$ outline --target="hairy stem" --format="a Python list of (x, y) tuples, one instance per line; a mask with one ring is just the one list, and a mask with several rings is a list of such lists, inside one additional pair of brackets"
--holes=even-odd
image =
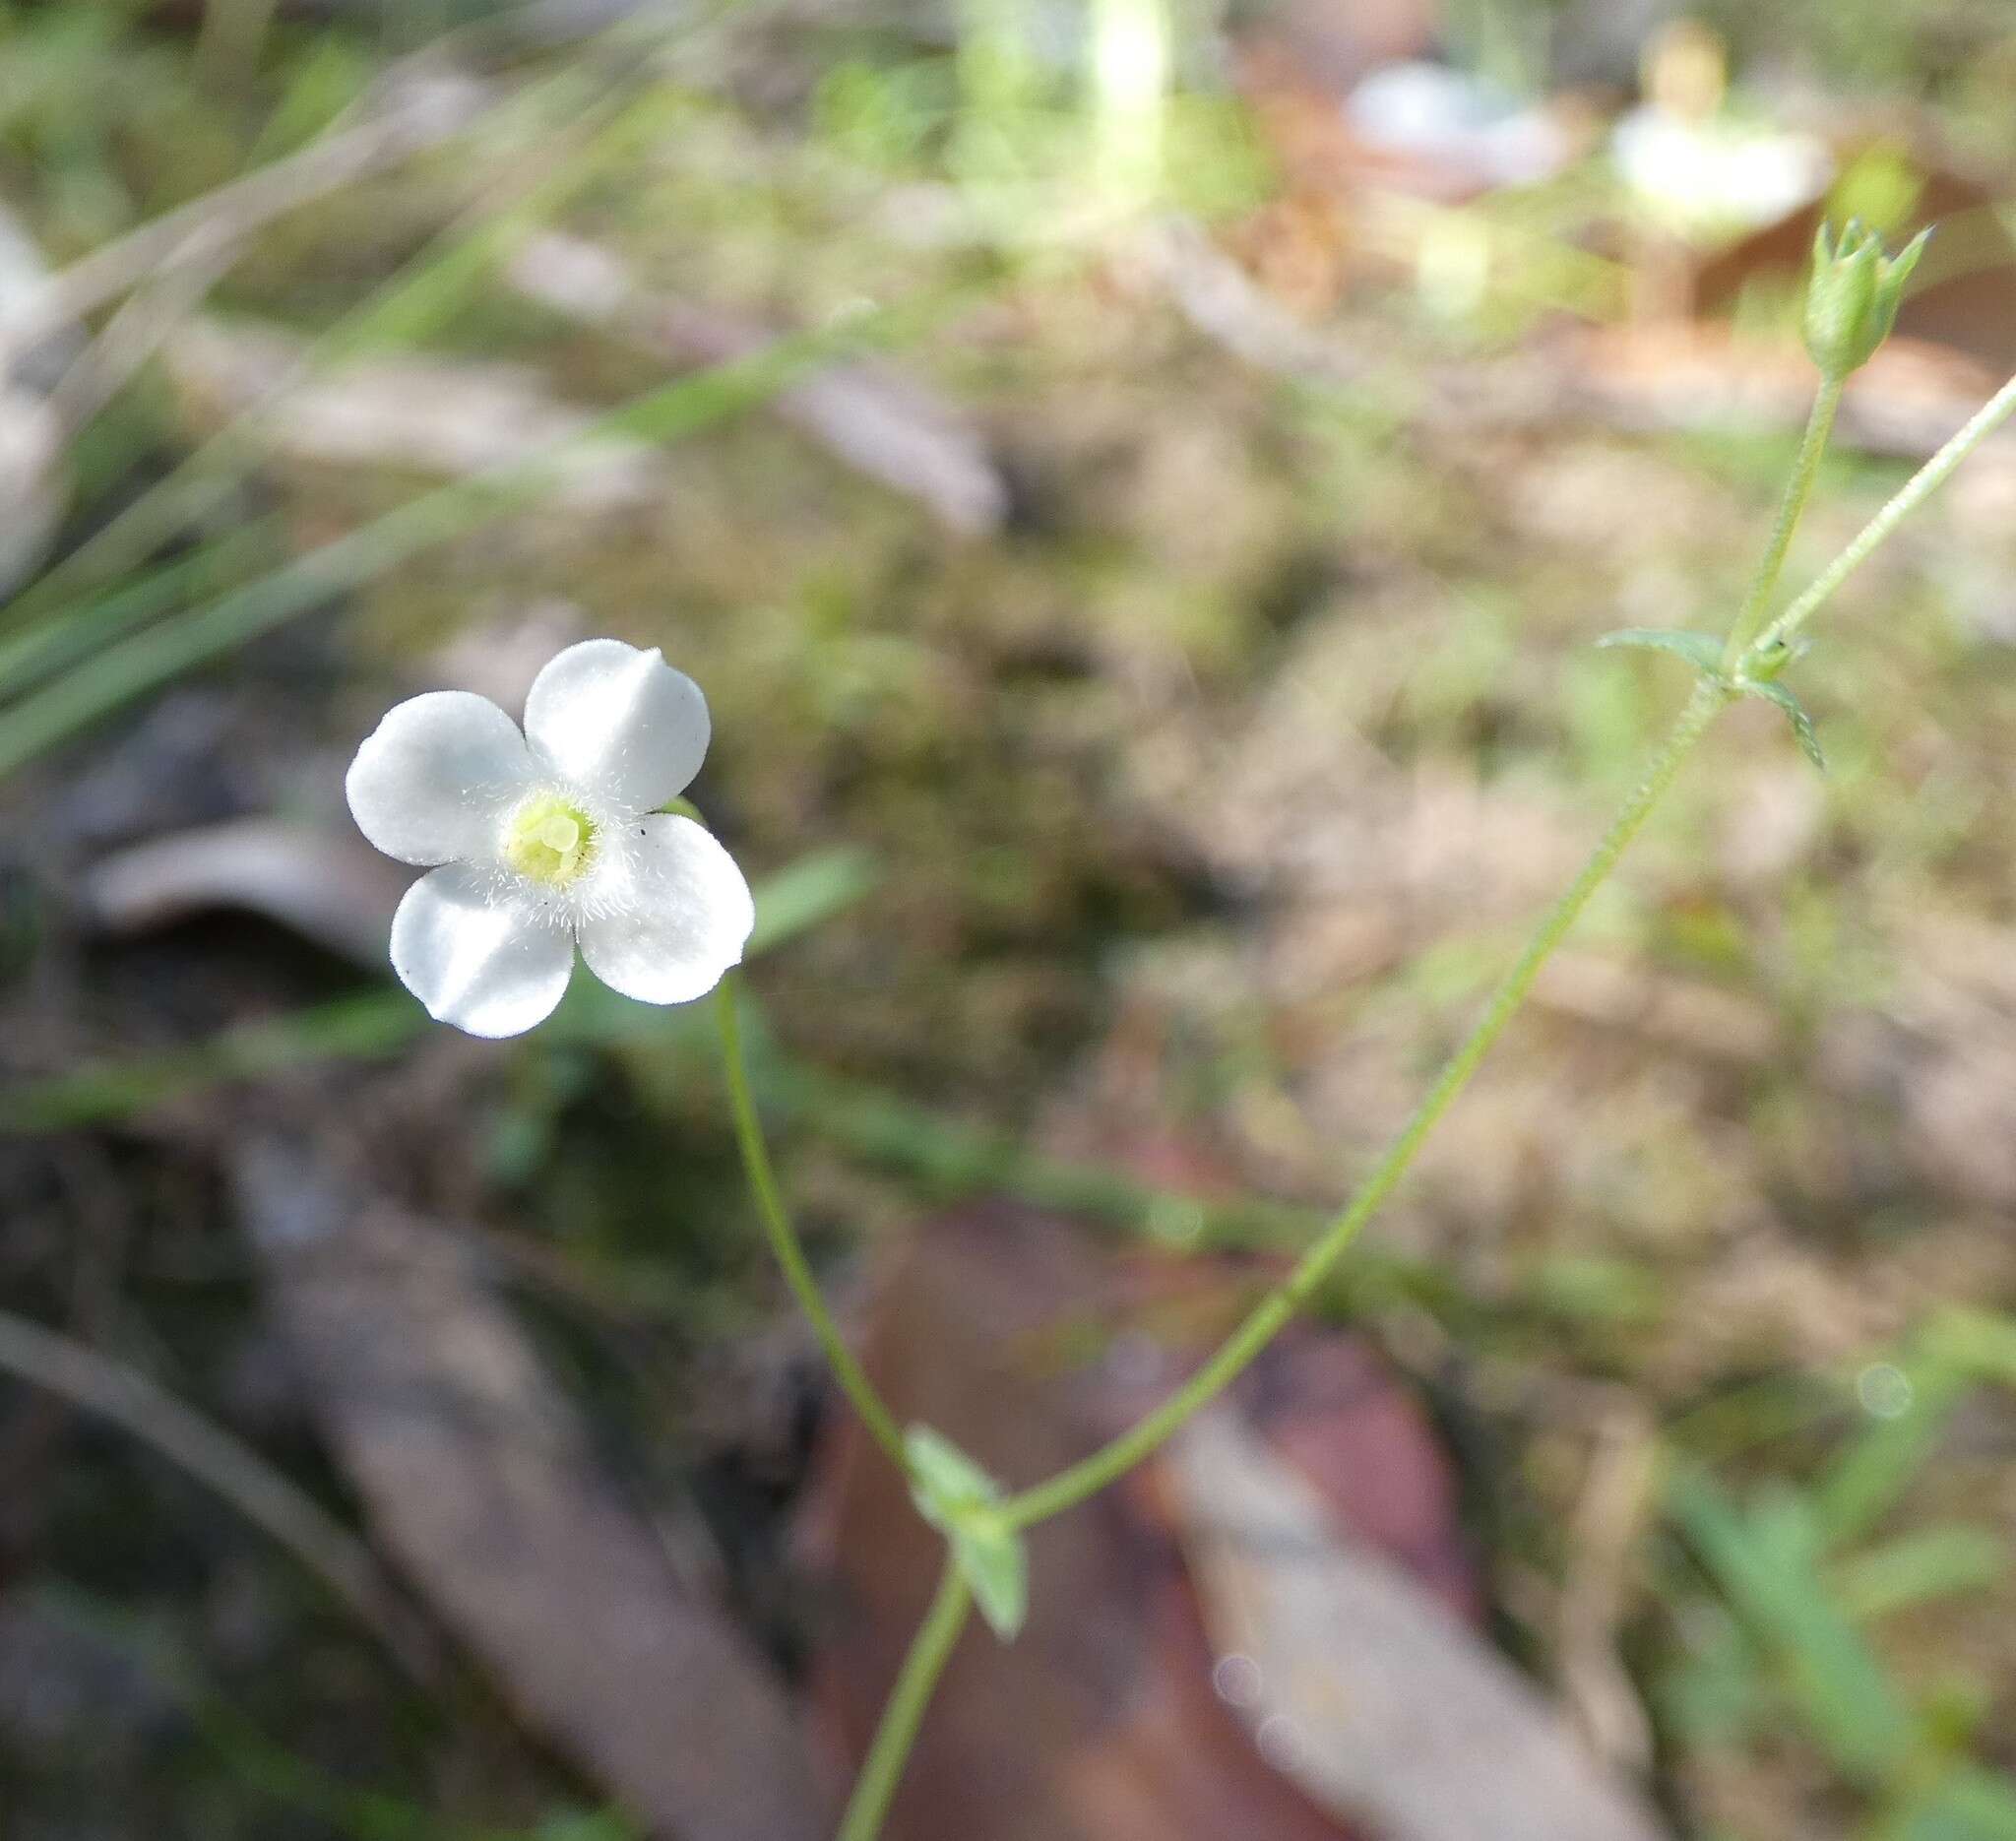
[(1518, 959), (1498, 984), (1477, 1025), (1454, 1053), (1356, 1194), (1284, 1281), (1259, 1303), (1204, 1365), (1142, 1422), (1090, 1456), (1045, 1482), (1009, 1499), (1005, 1511), (1013, 1524), (1023, 1528), (1072, 1507), (1112, 1482), (1153, 1451), (1241, 1373), (1328, 1276), (1407, 1172), (1422, 1144), (1516, 1013), (1541, 970), (1668, 790), (1688, 754), (1729, 700), (1729, 693), (1704, 679), (1637, 788), (1625, 801), (1579, 874), (1542, 921)]
[(1817, 610), (1930, 494), (1938, 488), (1970, 454), (2016, 412), (2016, 377), (2012, 377), (1880, 510), (1824, 571), (1761, 635), (1752, 650), (1760, 652), (1796, 636)]
[(972, 1602), (965, 1576), (949, 1552), (936, 1593), (905, 1660), (837, 1834), (837, 1841), (875, 1841), (906, 1765), (924, 1711), (968, 1619)]
[[(1321, 1286), (1410, 1169), (1419, 1150), (1523, 1004), (1540, 973), (1649, 818), (1715, 719), (1737, 694), (1743, 662), (1773, 654), (1986, 436), (2016, 411), (2014, 377), (1899, 491), (1827, 570), (1761, 634), (1758, 630), (1812, 486), (1839, 406), (1843, 379), (1828, 377), (1816, 397), (1763, 557), (1729, 633), (1718, 668), (1704, 672), (1675, 727), (1571, 884), (1543, 920), (1478, 1019), (1354, 1196), (1283, 1281), (1264, 1297), (1206, 1363), (1143, 1421), (1073, 1466), (1007, 1500), (1002, 1511), (1012, 1528), (1026, 1529), (1094, 1495), (1144, 1459), (1234, 1381)], [(971, 1593), (956, 1555), (949, 1553), (937, 1595), (912, 1645), (844, 1819), (837, 1841), (876, 1841), (926, 1705), (970, 1611)], [(742, 1069), (727, 985), (723, 986), (723, 1026), (744, 1153), (788, 1272), (804, 1267), (776, 1195)], [(859, 1373), (832, 1331), (807, 1274), (800, 1291), (844, 1386)], [(879, 1405), (868, 1390), (863, 1415), (874, 1428)]]
[(768, 1152), (743, 1054), (737, 1002), (738, 979), (732, 972), (718, 985), (715, 1007), (727, 1087), (744, 1170), (775, 1256), (814, 1332), (829, 1367), (871, 1435), (895, 1464), (907, 1473), (909, 1468), (902, 1429), (841, 1335), (828, 1308), (782, 1197)]
[[(1733, 693), (1726, 685), (1704, 678), (1640, 786), (1626, 801), (1575, 881), (1543, 921), (1497, 988), (1469, 1038), (1460, 1046), (1355, 1196), (1281, 1285), (1267, 1295), (1197, 1372), (1140, 1424), (1087, 1458), (1009, 1500), (1007, 1512), (1013, 1524), (1024, 1528), (1085, 1500), (1149, 1454), (1235, 1379), (1323, 1282), (1408, 1170), (1421, 1145), (1523, 1002), (1535, 978), (1666, 792), (1685, 758)], [(1746, 636), (1772, 593), (1833, 423), (1841, 390), (1840, 379), (1827, 379), (1815, 400), (1770, 541), (1724, 650), (1725, 671), (1744, 657), (1759, 656), (1794, 635), (1858, 565), (2016, 409), (2014, 376), (1883, 508), (1809, 588), (1759, 636)]]
[[(1568, 889), (1548, 912), (1462, 1043), (1354, 1198), (1285, 1280), (1261, 1301), (1203, 1366), (1136, 1427), (1058, 1475), (1009, 1499), (1002, 1509), (1011, 1526), (1022, 1530), (1086, 1500), (1151, 1453), (1240, 1374), (1326, 1279), (1408, 1171), (1418, 1151), (1522, 1005), (1540, 972), (1674, 781), (1685, 760), (1739, 688), (1732, 680), (1744, 659), (1765, 657), (1799, 628), (1872, 551), (2016, 409), (2014, 377), (1899, 491), (1827, 570), (1761, 635), (1750, 636), (1776, 584), (1839, 406), (1840, 380), (1829, 378), (1815, 402), (1771, 539), (1731, 633), (1719, 670), (1704, 673), (1670, 734)], [(913, 1646), (838, 1841), (873, 1841), (933, 1685), (967, 1614), (968, 1594), (953, 1555), (938, 1596)]]
[(1810, 494), (1838, 411), (1847, 377), (1827, 376), (1815, 397), (1762, 559), (1729, 634), (1722, 657), (1724, 674), (1732, 672), (1756, 636), (1797, 526)]

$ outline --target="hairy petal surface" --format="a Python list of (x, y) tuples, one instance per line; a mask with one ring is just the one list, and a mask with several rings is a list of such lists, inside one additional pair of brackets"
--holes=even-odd
[(629, 821), (621, 861), (609, 865), (606, 903), (581, 919), (578, 933), (583, 956), (592, 971), (614, 989), (638, 1000), (662, 1004), (684, 1002), (707, 993), (739, 959), (754, 924), (754, 905), (748, 886), (732, 857), (704, 827), (678, 815), (652, 814)]
[(574, 944), (570, 928), (554, 922), (541, 896), (506, 891), (500, 900), (497, 872), (456, 862), (425, 875), (407, 893), (396, 912), (391, 932), (391, 958), (395, 973), (435, 1018), (480, 1037), (509, 1037), (533, 1028), (552, 1013), (567, 985), (573, 969)]
[(705, 698), (696, 682), (665, 663), (658, 649), (643, 650), (613, 639), (594, 639), (563, 649), (539, 673), (527, 696), (526, 731), (535, 753), (566, 781), (592, 792), (621, 813), (651, 811), (680, 794), (698, 771), (709, 744), (711, 726)]
[(534, 783), (537, 768), (516, 725), (496, 704), (469, 692), (439, 691), (416, 697), (395, 706), (362, 744), (346, 775), (346, 790), (351, 811), (363, 835), (381, 852), (410, 863), (430, 865), (466, 857), (489, 857), (503, 817)]

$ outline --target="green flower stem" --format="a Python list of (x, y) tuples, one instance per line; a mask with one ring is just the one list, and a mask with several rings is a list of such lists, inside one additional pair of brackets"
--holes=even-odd
[(1731, 674), (1754, 639), (1778, 582), (1789, 547), (1810, 494), (1835, 421), (1847, 378), (1845, 374), (1825, 376), (1812, 406), (1791, 475), (1786, 485), (1766, 549), (1744, 601), (1731, 628), (1721, 659), (1724, 674)]
[[(1681, 764), (1733, 694), (1729, 685), (1704, 677), (1662, 750), (1571, 886), (1547, 916), (1494, 993), (1479, 1023), (1452, 1057), (1346, 1211), (1196, 1373), (1139, 1425), (1079, 1463), (1010, 1499), (1004, 1509), (1013, 1526), (1028, 1527), (1087, 1499), (1148, 1455), (1235, 1379), (1318, 1288), (1406, 1173), (1422, 1143), (1519, 1008), (1539, 972), (1672, 782)], [(1964, 458), (2016, 411), (2015, 376), (1886, 504), (1832, 564), (1762, 634), (1724, 657), (1759, 657), (1791, 638), (1870, 553), (1954, 472)], [(1829, 378), (1818, 395), (1771, 540), (1731, 639), (1769, 598), (1838, 407), (1840, 380)]]
[(906, 1765), (924, 1711), (968, 1619), (973, 1602), (961, 1568), (949, 1552), (936, 1593), (905, 1660), (838, 1831), (837, 1841), (875, 1841)]
[(737, 1002), (738, 979), (732, 972), (718, 985), (715, 1007), (726, 1080), (744, 1170), (775, 1256), (813, 1330), (832, 1372), (871, 1435), (901, 1471), (910, 1469), (903, 1431), (843, 1338), (828, 1309), (782, 1198), (757, 1112), (743, 1052)]
[(1729, 691), (1704, 678), (1640, 784), (1623, 804), (1580, 873), (1541, 923), (1515, 964), (1501, 981), (1475, 1028), (1454, 1053), (1346, 1210), (1338, 1216), (1286, 1279), (1258, 1304), (1204, 1365), (1142, 1422), (1087, 1458), (1008, 1501), (1004, 1510), (1012, 1524), (1022, 1529), (1078, 1504), (1131, 1469), (1235, 1379), (1320, 1286), (1407, 1172), (1428, 1134), (1463, 1089), (1521, 1005), (1539, 973), (1671, 784), (1686, 757), (1730, 699)]
[(1813, 583), (1761, 634), (1751, 651), (1761, 653), (1791, 640), (1898, 526), (1936, 490), (1971, 453), (2016, 412), (2016, 377), (2012, 377), (1882, 508)]
[[(1721, 669), (1705, 671), (1670, 734), (1570, 886), (1548, 912), (1462, 1043), (1347, 1208), (1197, 1371), (1138, 1425), (1075, 1465), (1009, 1499), (1000, 1510), (1009, 1527), (1023, 1530), (1088, 1499), (1148, 1456), (1235, 1379), (1321, 1286), (1407, 1173), (1422, 1145), (1521, 1007), (1539, 974), (1657, 806), (1716, 718), (1737, 694), (1740, 661), (1765, 658), (1799, 629), (1848, 577), (2016, 408), (2015, 376), (1893, 497), (1829, 568), (1759, 636), (1753, 631), (1776, 585), (1838, 411), (1843, 379), (1829, 375), (1816, 398), (1767, 548), (1723, 651)], [(838, 1841), (875, 1841), (933, 1689), (969, 1614), (972, 1597), (956, 1555), (949, 1555), (938, 1592), (907, 1658), (838, 1836)], [(879, 1436), (894, 1426), (832, 1331), (779, 1203), (743, 1070), (731, 998), (724, 985), (723, 1029), (744, 1156), (780, 1252), (841, 1376)], [(904, 1463), (903, 1442), (895, 1439), (891, 1456)]]
[[(1068, 1509), (1101, 1491), (1154, 1451), (1239, 1375), (1324, 1282), (1409, 1170), (1420, 1148), (1523, 1004), (1537, 977), (1659, 803), (1717, 716), (1738, 694), (1732, 680), (1742, 659), (1765, 656), (1792, 636), (1852, 573), (2016, 408), (2016, 378), (2012, 378), (1881, 511), (1823, 574), (1760, 636), (1754, 631), (1777, 582), (1835, 419), (1844, 379), (1829, 374), (1816, 398), (1765, 554), (1724, 647), (1721, 671), (1704, 673), (1672, 731), (1570, 886), (1543, 920), (1472, 1029), (1351, 1202), (1282, 1283), (1262, 1300), (1204, 1365), (1142, 1422), (1082, 1461), (1005, 1502), (1001, 1511), (1011, 1527), (1021, 1530)], [(950, 1555), (936, 1598), (912, 1646), (837, 1840), (875, 1841), (923, 1712), (970, 1609), (970, 1594), (956, 1555)], [(746, 1104), (737, 1111), (753, 1174), (762, 1160), (760, 1131)], [(729, 1034), (731, 1067), (741, 1067)]]

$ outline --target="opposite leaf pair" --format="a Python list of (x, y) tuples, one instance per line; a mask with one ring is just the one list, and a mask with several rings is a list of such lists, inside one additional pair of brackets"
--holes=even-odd
[(1812, 720), (1794, 694), (1776, 678), (1796, 655), (1796, 648), (1782, 641), (1760, 662), (1748, 659), (1732, 673), (1723, 667), (1723, 643), (1705, 632), (1677, 629), (1625, 629), (1606, 634), (1596, 643), (1603, 648), (1630, 647), (1664, 651), (1685, 659), (1698, 672), (1731, 695), (1755, 695), (1773, 703), (1786, 713), (1802, 751), (1817, 770), (1826, 772), (1824, 757)]

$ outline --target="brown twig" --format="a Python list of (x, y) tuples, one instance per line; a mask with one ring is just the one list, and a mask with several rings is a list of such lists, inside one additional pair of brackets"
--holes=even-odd
[[(999, 529), (1009, 513), (1009, 492), (978, 432), (917, 382), (884, 362), (857, 359), (821, 368), (778, 393), (770, 409), (853, 470), (919, 502), (956, 535), (982, 535)], [(679, 366), (714, 365), (746, 356), (770, 343), (772, 333), (713, 309), (643, 288), (623, 259), (605, 247), (569, 235), (550, 233), (531, 239), (513, 254), (505, 274), (516, 290), (549, 310)]]
[(315, 1572), (360, 1617), (414, 1679), (426, 1683), (438, 1673), (430, 1650), (420, 1639), (411, 1615), (360, 1542), (258, 1454), (184, 1405), (138, 1371), (76, 1341), (9, 1312), (0, 1312), (0, 1368), (119, 1425), (214, 1490)]
[(1631, 1561), (1639, 1548), (1657, 1492), (1660, 1445), (1640, 1404), (1619, 1398), (1601, 1423), (1584, 1490), (1573, 1514), (1568, 1583), (1560, 1604), (1558, 1630), (1561, 1687), (1579, 1727), (1597, 1754), (1618, 1768), (1642, 1772), (1652, 1760), (1652, 1734), (1645, 1707), (1617, 1650), (1617, 1633), (1628, 1610)]
[(492, 102), (494, 91), (476, 78), (444, 69), (426, 53), (390, 70), (375, 90), (379, 104), (356, 123), (134, 228), (53, 276), (10, 310), (0, 328), (0, 360), (10, 360), (155, 274), (171, 267), (219, 260), (256, 230), (289, 211), (464, 132)]
[(228, 262), (230, 251), (220, 243), (187, 262), (171, 265), (147, 282), (116, 311), (94, 340), (68, 365), (49, 394), (49, 406), (61, 443), (66, 447), (161, 346), (207, 293)]

